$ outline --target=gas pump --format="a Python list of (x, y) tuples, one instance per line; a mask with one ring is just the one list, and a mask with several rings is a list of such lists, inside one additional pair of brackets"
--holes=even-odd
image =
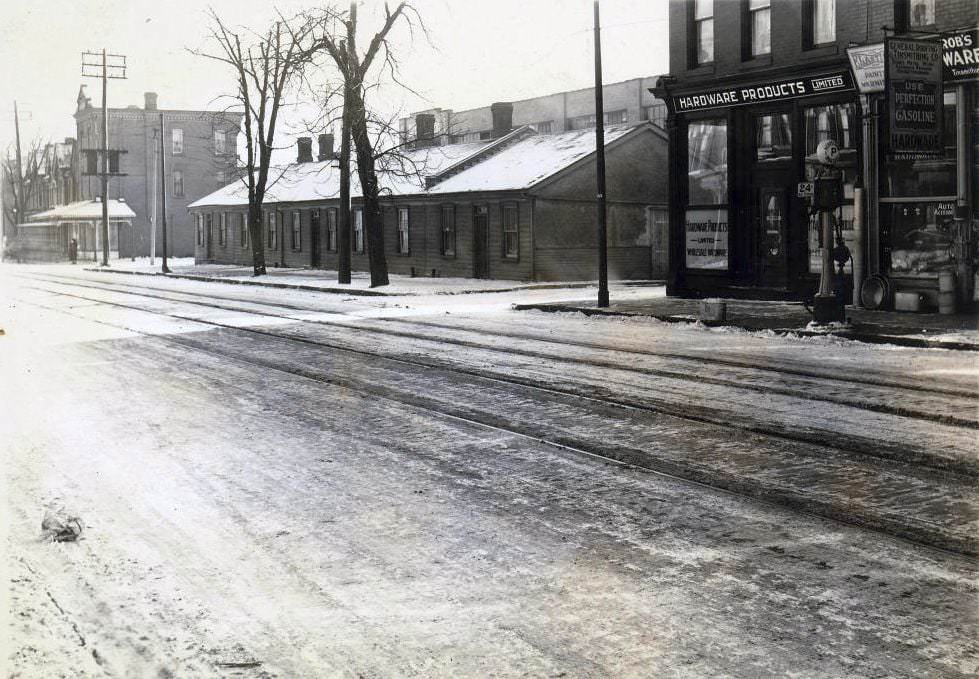
[[(821, 230), (822, 262), (819, 289), (814, 298), (813, 313), (815, 322), (821, 324), (836, 322), (845, 322), (844, 269), (846, 263), (850, 258), (850, 252), (843, 241), (842, 226), (835, 218), (835, 211), (844, 204), (843, 176), (841, 172), (834, 168), (839, 155), (839, 148), (833, 140), (825, 140), (817, 146), (816, 156), (820, 166), (814, 181), (812, 206), (810, 214), (818, 212)], [(834, 273), (833, 262), (837, 264), (838, 272)]]

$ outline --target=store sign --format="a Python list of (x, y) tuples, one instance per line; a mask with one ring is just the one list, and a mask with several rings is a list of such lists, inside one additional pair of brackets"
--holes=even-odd
[(955, 82), (970, 81), (979, 79), (979, 29), (969, 29), (944, 34), (942, 38), (942, 49), (943, 75), (945, 82)]
[(723, 270), (728, 269), (728, 222), (726, 209), (691, 209), (686, 211), (685, 228), (685, 268)]
[(920, 159), (942, 157), (944, 152), (942, 140), (943, 97), (942, 80), (942, 44), (934, 40), (918, 40), (902, 38), (889, 38), (886, 42), (886, 66), (889, 132), (888, 137), (888, 151), (892, 159)]
[(847, 53), (858, 91), (863, 94), (880, 92), (884, 91), (885, 79), (885, 52), (883, 43), (848, 48)]
[(749, 104), (781, 101), (802, 97), (854, 90), (853, 81), (849, 71), (844, 70), (824, 75), (794, 78), (763, 84), (748, 86), (707, 90), (695, 93), (671, 96), (667, 101), (676, 114)]

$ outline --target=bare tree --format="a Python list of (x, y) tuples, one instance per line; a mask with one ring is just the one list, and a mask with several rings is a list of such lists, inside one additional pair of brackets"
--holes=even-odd
[[(390, 48), (389, 35), (397, 24), (403, 23), (412, 31), (417, 27), (425, 30), (418, 13), (410, 3), (401, 1), (392, 9), (385, 3), (383, 24), (370, 40), (362, 55), (357, 48), (357, 6), (353, 1), (348, 12), (328, 8), (310, 16), (307, 24), (317, 27), (312, 33), (311, 53), (327, 52), (340, 74), (344, 88), (344, 110), (341, 140), (341, 172), (343, 172), (343, 145), (346, 141), (348, 128), (356, 150), (357, 169), (362, 191), (364, 226), (371, 278), (371, 287), (386, 286), (389, 282), (384, 246), (383, 225), (379, 199), (380, 194), (376, 161), (379, 155), (377, 143), (381, 137), (372, 133), (365, 97), (370, 85), (371, 69), (377, 65), (381, 72), (386, 71), (395, 82), (401, 84), (398, 78), (398, 60)], [(334, 27), (341, 20), (346, 31), (344, 35), (337, 35)]]
[(303, 47), (313, 28), (313, 24), (290, 25), (281, 17), (262, 34), (241, 28), (231, 28), (211, 9), (211, 38), (218, 48), (212, 53), (192, 49), (194, 54), (224, 63), (234, 70), (236, 81), (235, 93), (228, 96), (244, 109), (241, 130), (245, 140), (246, 158), (238, 166), (240, 179), (248, 191), (248, 227), (252, 251), (254, 276), (265, 275), (266, 269), (262, 233), (262, 210), (267, 190), (276, 182), (270, 176), (274, 139), (281, 109), (287, 95), (296, 84), (312, 54)]
[(25, 220), (35, 193), (40, 186), (45, 157), (44, 151), (49, 146), (38, 138), (32, 141), (26, 154), (11, 158), (9, 152), (2, 165), (5, 197), (3, 203), (5, 216), (7, 223), (16, 224)]

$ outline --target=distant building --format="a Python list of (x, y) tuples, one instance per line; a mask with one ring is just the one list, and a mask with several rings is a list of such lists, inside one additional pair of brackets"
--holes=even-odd
[[(670, 72), (654, 91), (668, 103), (671, 140), (671, 245), (669, 294), (696, 296), (730, 295), (807, 298), (818, 288), (823, 245), (817, 215), (810, 214), (798, 184), (812, 181), (817, 171), (816, 146), (829, 138), (839, 145), (845, 203), (838, 213), (845, 242), (854, 250), (854, 190), (863, 186), (865, 201), (862, 270), (884, 277), (870, 282), (878, 288), (921, 294), (932, 306), (937, 302), (939, 273), (956, 269), (961, 299), (970, 301), (979, 205), (977, 79), (979, 71), (977, 0), (669, 0)], [(884, 40), (895, 37), (928, 43), (928, 63), (916, 64), (922, 73), (943, 74), (941, 79), (913, 81), (916, 94), (903, 100), (919, 110), (894, 112), (894, 120), (914, 120), (919, 130), (902, 138), (913, 140), (919, 132), (930, 137), (928, 153), (905, 153), (888, 144), (890, 105), (900, 101), (884, 88)], [(848, 48), (861, 48), (857, 62), (877, 85), (862, 93), (848, 57)], [(845, 290), (853, 290), (851, 263), (847, 261)]]
[[(194, 253), (194, 229), (187, 207), (193, 201), (227, 184), (235, 166), (237, 137), (241, 114), (223, 112), (158, 109), (156, 93), (146, 92), (143, 109), (136, 106), (109, 109), (108, 140), (110, 173), (109, 198), (124, 201), (135, 214), (131, 228), (123, 230), (116, 245), (117, 233), (110, 234), (110, 243), (124, 256), (149, 254), (154, 194), (159, 205), (161, 186), (166, 185), (168, 247), (172, 256), (188, 256)], [(79, 200), (94, 199), (101, 195), (99, 150), (101, 146), (102, 110), (93, 106), (83, 87), (79, 91), (75, 114), (77, 137), (73, 174)], [(166, 158), (166, 175), (162, 182), (159, 175), (160, 115), (165, 121), (164, 151)], [(162, 252), (161, 220), (158, 211), (155, 223), (157, 253)]]
[[(594, 87), (545, 95), (506, 103), (512, 107), (512, 123), (514, 127), (530, 125), (540, 134), (554, 134), (566, 131), (594, 128), (596, 123)], [(461, 111), (437, 108), (421, 111), (399, 120), (399, 129), (403, 143), (418, 138), (433, 138), (436, 145), (474, 142), (493, 138), (493, 109), (497, 104)], [(666, 122), (666, 105), (648, 91), (655, 85), (656, 77), (644, 77), (603, 85), (604, 121), (606, 125), (613, 125), (648, 121), (661, 126)]]

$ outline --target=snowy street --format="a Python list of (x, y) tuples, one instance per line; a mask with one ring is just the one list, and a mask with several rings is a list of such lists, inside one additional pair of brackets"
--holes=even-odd
[[(5, 677), (475, 677), (479, 676), (618, 677), (968, 677), (979, 673), (979, 591), (977, 587), (979, 354), (734, 331), (652, 321), (510, 310), (514, 302), (579, 299), (590, 291), (564, 289), (378, 298), (82, 271), (70, 266), (0, 266), (0, 452), (3, 462), (3, 567), (7, 575)], [(81, 540), (57, 543), (42, 538), (41, 517), (60, 509), (84, 522)], [(662, 293), (613, 285), (613, 297)]]

